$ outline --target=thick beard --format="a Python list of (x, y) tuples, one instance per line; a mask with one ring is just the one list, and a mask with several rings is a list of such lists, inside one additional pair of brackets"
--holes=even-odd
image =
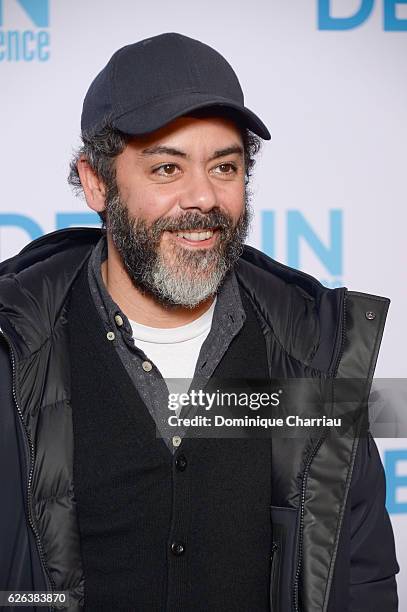
[[(107, 202), (107, 229), (133, 283), (139, 290), (154, 297), (160, 304), (168, 308), (179, 306), (194, 308), (210, 296), (215, 295), (226, 275), (233, 267), (242, 253), (252, 217), (252, 211), (250, 205), (250, 191), (245, 188), (244, 210), (235, 227), (231, 217), (217, 208), (207, 213), (185, 212), (175, 218), (159, 219), (148, 226), (144, 220), (130, 217), (128, 210), (117, 191), (110, 196)], [(203, 230), (218, 227), (219, 236), (214, 247), (207, 249), (188, 249), (174, 243), (167, 243), (167, 252), (164, 257), (160, 249), (160, 240), (164, 230)]]

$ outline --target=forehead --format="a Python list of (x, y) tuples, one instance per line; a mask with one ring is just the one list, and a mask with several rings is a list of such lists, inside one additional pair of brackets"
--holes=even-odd
[(154, 145), (164, 144), (181, 146), (191, 148), (219, 148), (219, 145), (241, 145), (243, 140), (242, 134), (242, 130), (232, 119), (214, 116), (204, 117), (184, 116), (176, 119), (157, 131), (146, 135), (133, 137), (128, 143), (134, 150), (141, 151)]

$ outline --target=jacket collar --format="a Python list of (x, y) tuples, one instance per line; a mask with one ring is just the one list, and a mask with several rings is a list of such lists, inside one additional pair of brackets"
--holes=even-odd
[[(235, 268), (237, 279), (252, 300), (258, 312), (264, 333), (272, 332), (290, 355), (308, 365), (318, 367), (333, 358), (338, 332), (338, 322), (341, 317), (344, 289), (330, 289), (323, 286), (318, 280), (307, 274), (279, 263), (258, 250), (246, 245), (240, 259)], [(0, 264), (0, 318), (9, 320), (23, 345), (23, 355), (37, 350), (51, 333), (66, 301), (73, 283), (104, 231), (96, 228), (69, 228), (45, 235), (27, 245), (18, 255)]]

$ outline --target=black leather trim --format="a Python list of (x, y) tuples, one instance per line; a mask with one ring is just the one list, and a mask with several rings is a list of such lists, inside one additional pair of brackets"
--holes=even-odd
[[(312, 462), (308, 476), (304, 515), (302, 577), (300, 596), (303, 612), (327, 612), (328, 605), (343, 517), (352, 475), (354, 462), (359, 440), (351, 429), (346, 435), (340, 437), (331, 432), (326, 438)], [(361, 417), (366, 416), (368, 398), (388, 308), (390, 301), (386, 298), (348, 291), (345, 315), (345, 334), (343, 338), (342, 354), (337, 371), (336, 379), (358, 379), (366, 382), (362, 385), (355, 385), (359, 396), (354, 399), (355, 405), (361, 407)], [(366, 317), (366, 312), (374, 311), (376, 316), (372, 321)], [(341, 398), (333, 396), (333, 410), (340, 410), (334, 406)], [(324, 483), (323, 490), (320, 483)]]

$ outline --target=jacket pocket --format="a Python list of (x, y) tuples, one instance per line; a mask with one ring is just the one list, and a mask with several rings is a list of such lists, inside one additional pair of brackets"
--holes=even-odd
[(297, 509), (272, 506), (271, 509), (272, 533), (271, 558), (270, 583), (270, 612), (291, 612), (293, 609), (293, 585), (295, 554), (297, 515)]

